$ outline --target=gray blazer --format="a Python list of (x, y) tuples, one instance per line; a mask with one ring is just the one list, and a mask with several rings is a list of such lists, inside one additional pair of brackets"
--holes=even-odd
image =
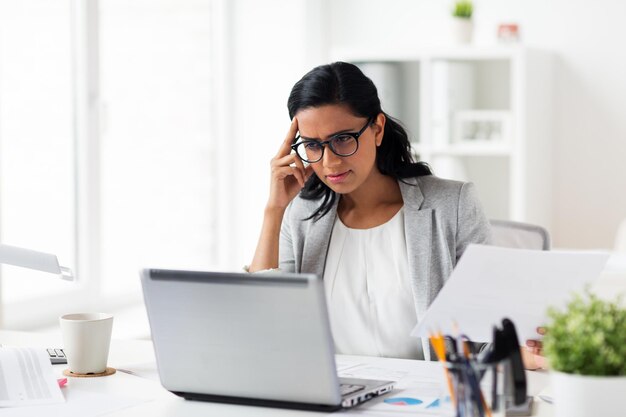
[[(470, 243), (488, 244), (491, 240), (490, 226), (477, 197), (473, 184), (441, 179), (434, 176), (422, 176), (398, 181), (404, 203), (405, 213), (405, 231), (411, 284), (417, 319), (419, 321), (446, 281), (463, 252)], [(323, 277), (330, 237), (337, 214), (338, 198), (329, 213), (317, 221), (305, 220), (320, 204), (320, 200), (307, 200), (297, 197), (287, 208), (282, 222), (279, 251), (279, 267), (282, 271), (310, 273)], [(425, 359), (430, 359), (428, 342), (423, 340)]]

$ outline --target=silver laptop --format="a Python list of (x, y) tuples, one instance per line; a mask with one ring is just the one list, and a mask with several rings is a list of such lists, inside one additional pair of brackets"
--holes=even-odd
[(314, 275), (304, 274), (265, 273), (261, 274), (203, 272), (152, 269), (144, 269), (141, 277), (145, 303), (149, 319), (161, 383), (168, 390), (187, 399), (326, 411), (348, 408), (392, 390), (394, 382), (339, 378), (336, 371), (333, 345), (322, 282)]

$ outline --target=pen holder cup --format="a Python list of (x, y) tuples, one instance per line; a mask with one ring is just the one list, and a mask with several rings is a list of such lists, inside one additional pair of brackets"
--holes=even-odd
[(457, 417), (505, 417), (504, 397), (505, 385), (502, 374), (498, 375), (498, 367), (494, 364), (482, 364), (472, 360), (463, 358), (456, 361), (448, 361), (443, 364), (446, 369), (454, 414)]

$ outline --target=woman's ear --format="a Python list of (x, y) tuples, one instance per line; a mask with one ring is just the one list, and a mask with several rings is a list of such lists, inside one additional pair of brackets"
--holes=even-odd
[(384, 131), (386, 120), (384, 113), (380, 112), (376, 117), (373, 122), (372, 127), (374, 130), (375, 138), (375, 142), (377, 147), (381, 145), (384, 135)]

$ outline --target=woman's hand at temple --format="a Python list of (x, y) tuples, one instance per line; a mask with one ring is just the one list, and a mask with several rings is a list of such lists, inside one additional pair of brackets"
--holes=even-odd
[(270, 193), (267, 205), (267, 209), (285, 209), (289, 203), (293, 200), (304, 186), (312, 172), (311, 166), (304, 167), (302, 160), (296, 154), (291, 152), (291, 146), (298, 130), (298, 124), (297, 120), (294, 116), (290, 129), (277, 154), (271, 161), (271, 176)]
[(289, 131), (278, 152), (271, 162), (271, 175), (270, 194), (265, 211), (261, 233), (252, 262), (247, 270), (253, 272), (270, 269), (278, 268), (279, 256), (279, 237), (282, 220), (286, 207), (297, 195), (304, 186), (312, 172), (311, 166), (305, 168), (303, 163), (298, 156), (292, 153), (291, 145), (298, 131), (298, 123), (296, 118), (294, 117)]

